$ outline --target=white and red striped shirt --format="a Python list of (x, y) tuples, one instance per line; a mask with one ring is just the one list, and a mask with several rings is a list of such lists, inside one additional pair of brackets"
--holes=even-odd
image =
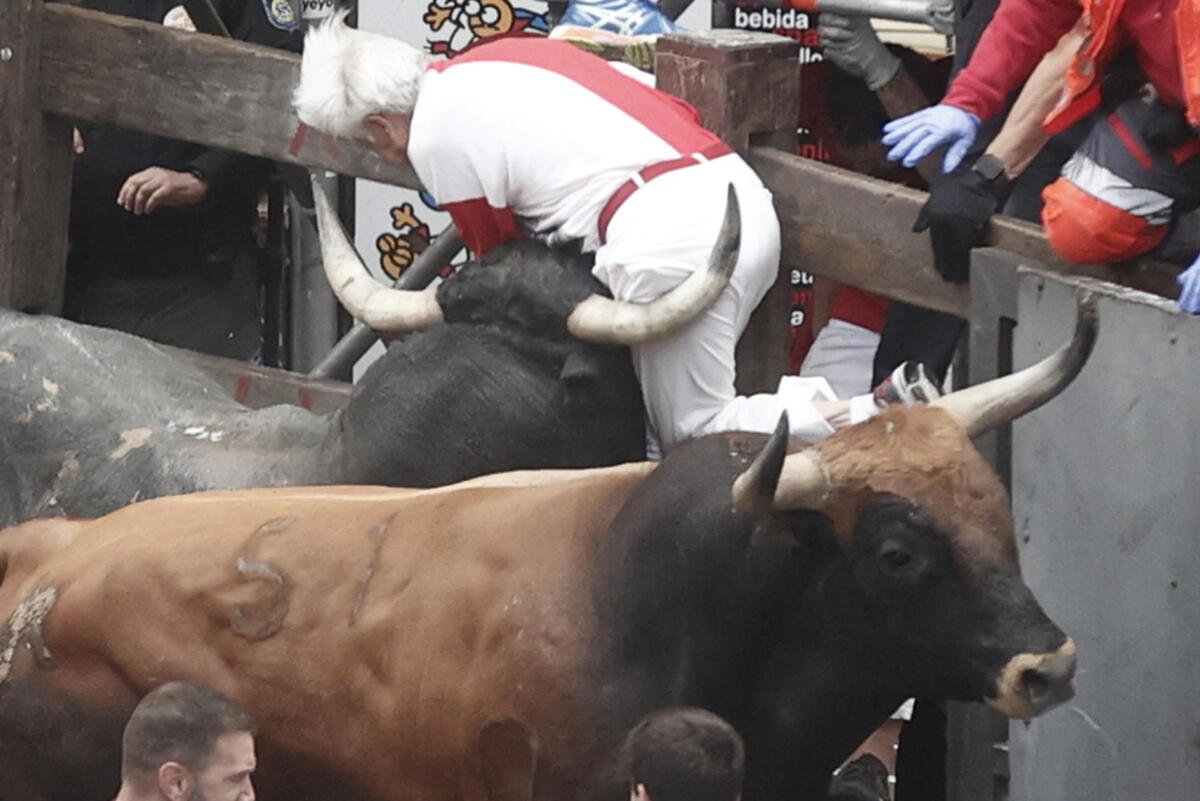
[(548, 39), (516, 38), (481, 45), (450, 61), (437, 63), (427, 72), (413, 112), (407, 154), (423, 185), (453, 218), (468, 245), (477, 255), (526, 232), (555, 243), (580, 238), (587, 252), (599, 247), (598, 220), (601, 210), (619, 186), (643, 167), (699, 152), (720, 143), (719, 137), (701, 127), (696, 110), (681, 100), (660, 92), (572, 45)]

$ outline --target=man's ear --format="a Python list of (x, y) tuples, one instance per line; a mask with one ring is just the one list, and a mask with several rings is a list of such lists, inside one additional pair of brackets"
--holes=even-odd
[(630, 801), (653, 801), (647, 789), (644, 784), (638, 783), (634, 787), (630, 795)]
[(162, 796), (170, 801), (183, 801), (190, 797), (193, 787), (193, 778), (190, 771), (178, 762), (169, 761), (160, 766), (158, 773), (158, 787)]
[(391, 141), (393, 132), (393, 123), (386, 115), (379, 113), (373, 113), (364, 118), (363, 125), (369, 141), (374, 145), (382, 145)]

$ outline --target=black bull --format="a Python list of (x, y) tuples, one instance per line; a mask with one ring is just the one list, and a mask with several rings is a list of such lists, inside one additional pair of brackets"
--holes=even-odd
[(0, 526), (47, 515), (97, 517), (135, 500), (208, 489), (339, 483), (436, 486), (482, 474), (520, 468), (601, 466), (644, 457), (644, 427), (640, 393), (626, 348), (583, 342), (567, 333), (565, 319), (580, 302), (603, 288), (589, 275), (587, 260), (528, 241), (500, 248), (482, 264), (469, 264), (437, 290), (446, 322), (397, 340), (357, 385), (345, 409), (323, 417), (288, 405), (252, 411), (233, 401), (209, 376), (138, 338), (55, 319), (0, 310)]
[(1096, 334), (1093, 306), (1082, 310), (1074, 344), (1018, 374), (949, 395), (928, 406), (898, 407), (789, 455), (785, 419), (774, 436), (718, 435), (679, 446), (657, 467), (634, 465), (575, 473), (506, 475), (422, 492), (322, 488), (161, 499), (92, 522), (38, 521), (0, 534), (0, 619), (5, 620), (0, 682), (0, 776), (23, 790), (5, 801), (101, 800), (111, 791), (120, 722), (141, 693), (173, 677), (213, 684), (247, 705), (260, 721), (263, 797), (355, 801), (494, 799), (620, 801), (628, 793), (612, 770), (623, 731), (650, 708), (685, 703), (709, 707), (737, 724), (748, 744), (747, 801), (801, 801), (820, 797), (837, 762), (907, 695), (984, 701), (1013, 718), (1032, 717), (1071, 697), (1075, 644), (1046, 617), (1020, 576), (1006, 494), (969, 439), (1050, 399), (1080, 370)]

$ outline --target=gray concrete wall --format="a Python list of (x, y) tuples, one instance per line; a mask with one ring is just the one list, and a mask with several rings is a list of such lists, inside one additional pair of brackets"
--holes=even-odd
[[(1051, 616), (1077, 641), (1080, 650), (1075, 700), (1034, 722), (1011, 725), (1011, 795), (1014, 801), (1179, 801), (1200, 798), (1200, 319), (1179, 313), (1172, 302), (1101, 283), (1100, 330), (1095, 352), (1077, 380), (1055, 402), (1017, 421), (1013, 428), (1013, 506), (1025, 577)], [(1074, 286), (1047, 275), (1025, 275), (1018, 284), (1018, 323), (1014, 337), (1014, 365), (1025, 366), (1066, 340), (1073, 324)]]

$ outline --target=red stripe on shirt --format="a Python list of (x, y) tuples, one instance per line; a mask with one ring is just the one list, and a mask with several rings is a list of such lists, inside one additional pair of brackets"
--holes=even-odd
[(495, 247), (506, 242), (520, 239), (523, 235), (510, 208), (493, 208), (485, 198), (475, 198), (469, 200), (441, 204), (441, 208), (450, 214), (467, 247), (477, 256), (485, 255)]
[(444, 71), (463, 64), (482, 62), (505, 62), (525, 65), (545, 70), (565, 77), (637, 120), (681, 154), (695, 153), (721, 141), (719, 137), (701, 127), (699, 114), (694, 107), (678, 98), (652, 88), (608, 66), (604, 60), (573, 45), (554, 40), (504, 39), (477, 47), (449, 61), (435, 62), (429, 69)]
[(1138, 142), (1121, 119), (1114, 113), (1108, 116), (1107, 121), (1129, 151), (1142, 167), (1149, 170), (1153, 168), (1153, 162), (1147, 153)]

